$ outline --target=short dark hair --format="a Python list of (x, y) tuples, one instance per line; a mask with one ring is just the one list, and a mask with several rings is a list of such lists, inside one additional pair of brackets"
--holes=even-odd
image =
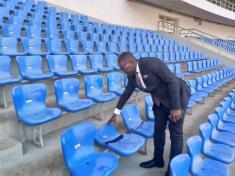
[(118, 57), (118, 63), (119, 63), (124, 60), (128, 58), (135, 58), (133, 54), (130, 52), (122, 52)]

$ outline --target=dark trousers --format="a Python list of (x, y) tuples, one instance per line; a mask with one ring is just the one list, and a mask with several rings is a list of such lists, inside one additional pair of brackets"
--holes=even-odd
[(165, 132), (167, 125), (167, 123), (169, 123), (169, 127), (171, 143), (170, 155), (169, 164), (171, 160), (174, 156), (175, 156), (182, 153), (183, 145), (183, 124), (184, 120), (185, 112), (186, 111), (182, 110), (182, 118), (177, 121), (176, 123), (172, 121), (171, 121), (169, 117), (170, 113), (165, 107), (161, 105), (157, 107), (158, 106), (154, 105), (153, 110), (155, 118), (154, 141), (154, 159), (157, 160), (163, 160), (163, 156), (165, 143)]

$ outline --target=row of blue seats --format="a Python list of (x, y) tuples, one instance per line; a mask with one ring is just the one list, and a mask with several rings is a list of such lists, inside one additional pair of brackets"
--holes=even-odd
[[(84, 102), (77, 97), (79, 89), (79, 80), (71, 78), (59, 80), (55, 81), (55, 93), (57, 102), (60, 108), (66, 111), (71, 112), (76, 112), (89, 107), (93, 105), (92, 99), (94, 102), (101, 103), (110, 101), (121, 95), (123, 93), (124, 87), (122, 87), (121, 79), (122, 75), (119, 73), (107, 73), (107, 88), (108, 92), (103, 92), (103, 79), (102, 75), (93, 75), (85, 76), (85, 91), (86, 97), (90, 98), (91, 100), (84, 100)], [(46, 92), (46, 88), (44, 84), (33, 84), (16, 86), (12, 91), (13, 99), (18, 119), (29, 125), (36, 125), (47, 122), (54, 119), (54, 118), (58, 118), (61, 114), (59, 110), (56, 111), (56, 115), (45, 106)], [(226, 68), (226, 69), (215, 72), (211, 74), (216, 76), (211, 77), (209, 73), (207, 80), (205, 75), (201, 78), (201, 82), (197, 77), (197, 85), (195, 80), (190, 80), (188, 81), (192, 94), (190, 101), (198, 102), (216, 89), (220, 86), (222, 86), (227, 82), (234, 78), (234, 69)], [(32, 107), (38, 104), (42, 108), (34, 108)], [(32, 113), (38, 116), (38, 118), (32, 118)], [(31, 106), (32, 108), (29, 112), (27, 111)], [(125, 85), (127, 84), (127, 80), (125, 80)], [(42, 106), (39, 104), (45, 104)], [(51, 112), (48, 114), (45, 112)], [(205, 81), (202, 80), (204, 77)], [(44, 116), (47, 114), (46, 118)]]
[[(142, 43), (147, 44), (152, 44), (167, 45), (173, 47), (184, 47), (186, 48), (182, 51), (190, 51), (189, 47), (187, 46), (183, 46), (179, 45), (176, 41), (172, 40), (159, 38), (157, 34), (156, 33), (156, 37), (152, 38), (144, 37), (139, 36), (137, 37), (124, 36), (119, 34), (112, 34), (105, 32), (95, 32), (79, 31), (68, 30), (56, 29), (53, 24), (53, 28), (43, 28), (40, 26), (27, 27), (23, 27), (17, 24), (6, 25), (2, 24), (4, 25), (0, 25), (0, 28), (2, 31), (1, 37), (13, 37), (25, 39), (23, 38), (37, 38), (45, 40), (46, 39), (62, 39), (66, 40), (71, 39), (69, 40), (90, 41), (95, 41), (100, 42), (98, 41), (110, 42), (123, 43), (134, 44), (138, 44)], [(88, 26), (80, 26), (83, 28), (88, 28)], [(94, 27), (89, 27), (92, 28)]]
[(216, 68), (220, 66), (221, 66), (221, 65), (218, 59), (214, 58), (216, 59), (199, 60), (193, 61), (188, 61), (187, 64), (187, 71), (192, 73), (196, 73), (204, 71), (208, 69), (209, 68)]
[(210, 44), (223, 49), (230, 52), (235, 53), (235, 46), (231, 46), (226, 44), (226, 43), (213, 39), (212, 39), (205, 37), (198, 37), (198, 39)]
[[(203, 75), (191, 80), (188, 80), (187, 83), (189, 86), (191, 91), (191, 95), (188, 106), (188, 109), (191, 109), (192, 107), (198, 103), (199, 103), (204, 100), (203, 99), (207, 97), (223, 86), (228, 82), (235, 79), (235, 69), (233, 68), (230, 69), (226, 68), (218, 71)], [(147, 119), (152, 120), (154, 120), (154, 115), (152, 110), (153, 102), (151, 96), (146, 96), (144, 100), (145, 102), (145, 112)]]
[[(90, 122), (73, 126), (67, 129), (61, 136), (61, 143), (65, 164), (72, 175), (91, 174), (99, 172), (100, 175), (105, 175), (108, 173), (113, 173), (117, 167), (113, 166), (118, 163), (114, 156), (110, 156), (110, 153), (107, 154), (102, 152), (99, 153), (99, 157), (94, 157), (94, 155), (98, 153), (94, 150), (93, 141), (97, 141), (101, 146), (105, 147), (121, 156), (129, 156), (139, 150), (144, 141), (143, 138), (151, 138), (153, 135), (153, 130), (154, 122), (149, 120), (143, 121), (140, 116), (137, 106), (135, 104), (131, 104), (124, 107), (121, 113), (122, 118), (126, 127), (131, 134), (122, 134), (112, 125), (103, 124), (100, 128), (96, 128), (94, 124)], [(200, 125), (200, 131), (202, 138), (199, 136), (191, 137), (187, 143), (188, 149), (190, 156), (183, 154), (176, 156), (172, 161), (170, 167), (172, 176), (185, 176), (189, 174), (189, 168), (191, 168), (191, 172), (193, 175), (208, 176), (212, 174), (219, 176), (229, 176), (229, 169), (225, 164), (231, 163), (234, 159), (234, 152), (231, 147), (235, 146), (233, 131), (232, 133), (228, 132), (219, 132), (215, 129), (218, 122), (218, 118), (215, 114), (209, 116), (211, 124), (207, 123)], [(79, 154), (85, 150), (89, 150), (92, 154), (91, 156), (87, 155), (81, 157), (74, 160), (74, 156), (81, 155)], [(96, 162), (100, 157), (113, 158), (112, 162)], [(77, 163), (82, 161), (89, 163), (86, 170), (82, 169), (83, 165), (77, 165)], [(98, 169), (105, 166), (109, 168), (106, 171)], [(215, 133), (216, 132), (217, 136), (214, 136), (214, 139), (210, 139), (211, 134)], [(202, 158), (202, 152), (207, 158)], [(235, 103), (235, 96), (233, 101), (233, 107)], [(216, 145), (210, 141), (217, 142)], [(89, 144), (87, 139), (91, 140)], [(73, 151), (71, 155), (70, 151)], [(233, 97), (235, 94), (234, 90)]]
[(234, 70), (233, 66), (232, 68), (227, 68), (216, 71), (200, 77), (198, 77), (195, 79), (187, 81), (191, 91), (191, 96), (189, 101), (188, 108), (192, 108), (196, 103), (204, 102), (202, 101), (210, 94), (217, 90), (223, 86), (229, 81), (233, 80), (235, 77)]
[[(38, 54), (42, 55), (49, 54), (82, 54), (89, 53), (93, 54), (98, 53), (118, 53), (126, 51), (135, 52), (147, 52), (145, 53), (151, 52), (153, 53), (158, 52), (159, 54), (163, 54), (163, 56), (158, 58), (171, 57), (171, 60), (203, 59), (205, 57), (203, 52), (186, 52), (184, 48), (180, 47), (172, 47), (165, 45), (155, 45), (131, 44), (127, 45), (126, 43), (122, 43), (118, 44), (113, 42), (106, 43), (106, 42), (83, 41), (69, 40), (63, 41), (65, 40), (57, 39), (44, 40), (38, 39), (26, 39), (20, 42), (17, 38), (11, 37), (2, 37), (0, 40), (0, 55), (17, 55), (34, 54), (38, 55)], [(177, 52), (174, 50), (180, 50)]]
[(192, 75), (194, 73), (202, 72), (205, 71), (218, 68), (221, 67), (217, 59), (204, 59), (202, 60), (188, 61), (187, 64), (187, 69), (183, 70), (182, 67), (183, 66), (179, 63), (171, 64), (167, 64), (170, 70), (174, 73), (179, 77), (182, 77)]
[[(66, 55), (47, 55), (45, 60), (47, 63), (45, 66), (49, 68), (49, 72), (42, 70), (42, 68), (44, 61), (41, 56), (37, 55), (33, 56), (17, 56), (16, 60), (18, 67), (19, 72), (21, 76), (13, 75), (11, 74), (12, 70), (11, 66), (12, 60), (9, 56), (0, 56), (0, 85), (3, 85), (17, 83), (22, 81), (22, 77), (24, 80), (35, 81), (49, 79), (53, 77), (53, 76), (60, 77), (75, 75), (88, 75), (98, 73), (104, 73), (112, 71), (119, 71), (120, 69), (117, 63), (117, 54), (108, 54), (104, 55), (97, 55), (69, 55), (69, 59)], [(190, 74), (189, 72), (183, 72), (181, 63), (177, 63), (173, 64), (168, 64), (168, 66), (172, 72), (181, 77), (186, 76)], [(203, 68), (203, 71), (213, 68), (210, 64), (206, 67), (202, 67), (201, 72)], [(141, 56), (137, 56), (138, 59)], [(71, 67), (73, 69), (68, 69)], [(68, 64), (71, 63), (71, 66)], [(212, 65), (217, 66), (219, 65)]]
[[(113, 125), (105, 124), (98, 128), (95, 127), (94, 123), (90, 122), (86, 122), (78, 125), (73, 126), (67, 129), (61, 136), (61, 141), (62, 151), (64, 158), (65, 163), (68, 169), (72, 175), (91, 175), (95, 174), (102, 175), (108, 175), (113, 173), (117, 167), (118, 162), (115, 158), (115, 155), (105, 152), (97, 152), (93, 149), (94, 147), (94, 141), (119, 155), (126, 157), (128, 157), (132, 155), (141, 149), (144, 145), (145, 139), (152, 138), (153, 135), (154, 123), (153, 121), (143, 121), (141, 117), (138, 109), (136, 104), (131, 104), (124, 107), (121, 114), (122, 118), (129, 133), (120, 133)], [(84, 163), (88, 163), (85, 169), (83, 164), (76, 164), (82, 162), (80, 161), (84, 161)], [(79, 155), (85, 151), (90, 154)], [(73, 158), (78, 155), (82, 157), (80, 157), (75, 159)], [(100, 169), (104, 167), (108, 168), (106, 170)], [(106, 158), (99, 162), (101, 158)], [(70, 153), (69, 151), (74, 151)], [(79, 145), (79, 147), (75, 146)]]
[(195, 175), (209, 176), (211, 175), (224, 176), (228, 176), (232, 174), (229, 169), (228, 164), (234, 161), (234, 157), (235, 137), (235, 119), (234, 121), (235, 113), (235, 90), (234, 90), (221, 102), (219, 107), (215, 108), (215, 114), (210, 114), (208, 117), (208, 122), (201, 124), (199, 128), (200, 136), (194, 136), (190, 137), (187, 141), (188, 154), (183, 154), (179, 155), (172, 159), (170, 166), (172, 176), (186, 176), (190, 174)]

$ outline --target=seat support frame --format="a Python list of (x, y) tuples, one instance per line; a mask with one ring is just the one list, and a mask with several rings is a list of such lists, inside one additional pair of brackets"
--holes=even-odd
[(41, 123), (41, 125), (33, 127), (33, 142), (37, 145), (43, 148), (44, 146), (44, 144), (42, 134), (42, 129), (43, 125)]

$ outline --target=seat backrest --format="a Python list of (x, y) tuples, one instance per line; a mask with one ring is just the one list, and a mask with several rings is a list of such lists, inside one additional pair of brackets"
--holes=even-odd
[(52, 52), (61, 52), (62, 50), (62, 41), (59, 39), (56, 38), (48, 40), (49, 41), (45, 43), (47, 43), (47, 49)]
[(208, 87), (208, 75), (203, 75), (202, 77), (203, 81), (202, 86), (204, 87)]
[(88, 75), (90, 76), (85, 76), (85, 93), (87, 97), (94, 96), (98, 95), (102, 93), (103, 81), (102, 75)]
[(171, 176), (187, 176), (189, 175), (190, 163), (190, 158), (188, 154), (182, 154), (175, 156), (171, 161), (170, 166)]
[[(201, 153), (202, 145), (202, 139), (201, 137), (197, 135), (198, 136), (193, 136), (188, 139), (187, 142), (187, 146), (188, 152), (190, 156), (191, 160), (191, 171), (195, 170), (198, 166), (198, 161), (202, 160), (201, 159), (201, 155), (200, 157)], [(195, 173), (194, 171), (193, 173)]]
[(113, 73), (108, 73), (107, 76), (107, 87), (109, 91), (116, 89), (117, 89), (121, 88), (123, 76), (120, 72), (111, 72)]
[(116, 54), (106, 54), (105, 58), (106, 57), (107, 66), (110, 67), (114, 67), (118, 66), (117, 59), (118, 59)]
[(218, 115), (219, 119), (222, 119), (225, 112), (225, 109), (222, 107), (216, 107), (215, 109), (215, 113)]
[(102, 125), (99, 129), (97, 129), (95, 138), (98, 143), (102, 145), (103, 145), (107, 142), (115, 139), (121, 135), (112, 124), (106, 124)]
[(74, 53), (78, 53), (79, 51), (79, 41), (71, 39), (70, 39), (66, 41), (67, 47), (69, 51), (69, 52)]
[(126, 106), (122, 109), (121, 114), (121, 115), (126, 126), (128, 130), (135, 129), (139, 127), (141, 126), (139, 125), (141, 125), (143, 121), (142, 121), (136, 104), (130, 104)]
[(25, 51), (26, 49), (28, 53), (33, 53), (34, 55), (34, 51), (38, 51), (41, 52), (42, 44), (42, 42), (40, 38), (28, 38), (23, 40), (23, 45), (25, 49)]
[(206, 142), (209, 142), (211, 134), (212, 128), (210, 124), (211, 123), (206, 122), (206, 123), (201, 124), (199, 128), (200, 134), (203, 140), (204, 145)]
[(203, 82), (203, 78), (201, 77), (197, 77), (196, 80), (196, 89), (198, 90), (202, 90), (203, 88), (202, 89)]
[(196, 80), (188, 80), (189, 86), (192, 94), (196, 92)]
[(211, 114), (209, 115), (208, 116), (208, 120), (210, 123), (213, 129), (216, 129), (219, 121), (219, 118), (217, 114)]
[(147, 107), (151, 107), (151, 109), (153, 105), (153, 101), (151, 96), (149, 95), (144, 97), (145, 104)]
[(10, 76), (11, 66), (11, 58), (8, 56), (0, 56), (0, 78), (2, 77), (6, 77)]
[(173, 64), (167, 64), (168, 67), (172, 73), (175, 73), (175, 65)]
[(66, 71), (67, 69), (67, 57), (64, 55), (48, 55), (46, 56), (47, 58), (50, 71), (52, 71), (52, 72), (60, 70), (61, 71)]
[(3, 27), (4, 31), (5, 36), (10, 37), (21, 37), (21, 25), (7, 25), (4, 29)]
[(17, 50), (17, 38), (13, 37), (1, 37), (0, 40), (0, 55), (1, 53), (3, 54), (7, 54), (11, 52), (13, 50), (15, 52), (17, 52), (18, 48)]
[(56, 80), (55, 83), (55, 91), (57, 104), (59, 104), (64, 101), (68, 102), (73, 102), (78, 99), (79, 85), (79, 80), (75, 78), (67, 78), (65, 79)]
[(86, 122), (71, 127), (64, 132), (61, 136), (60, 140), (61, 142), (62, 150), (65, 162), (68, 168), (71, 168), (71, 166), (74, 160), (75, 160), (82, 163), (87, 161), (83, 159), (86, 157), (90, 154), (94, 152), (94, 141), (96, 130), (95, 124), (92, 122)]
[(230, 106), (232, 101), (231, 98), (232, 97), (228, 97), (224, 98), (225, 99), (221, 102), (220, 103), (220, 104), (224, 109), (225, 110), (227, 111)]
[(103, 56), (99, 54), (95, 55), (90, 55), (90, 62), (91, 66), (93, 69), (102, 68), (103, 66)]
[(87, 56), (85, 55), (70, 55), (70, 57), (72, 65), (73, 70), (76, 70), (87, 69)]
[(42, 72), (41, 68), (42, 66), (42, 60), (41, 56), (17, 56), (16, 58), (18, 66), (19, 66), (19, 70), (21, 74), (21, 75), (25, 76), (25, 74), (30, 73), (34, 73), (41, 74)]
[(181, 68), (181, 64), (177, 63), (175, 65), (175, 73), (177, 74), (178, 72), (178, 74), (182, 73)]
[(46, 92), (46, 86), (43, 84), (38, 83), (36, 84), (31, 84), (14, 87), (12, 90), (12, 97), (15, 108), (16, 113), (19, 119), (24, 114), (31, 114), (35, 112), (38, 112), (44, 109), (45, 108)]

